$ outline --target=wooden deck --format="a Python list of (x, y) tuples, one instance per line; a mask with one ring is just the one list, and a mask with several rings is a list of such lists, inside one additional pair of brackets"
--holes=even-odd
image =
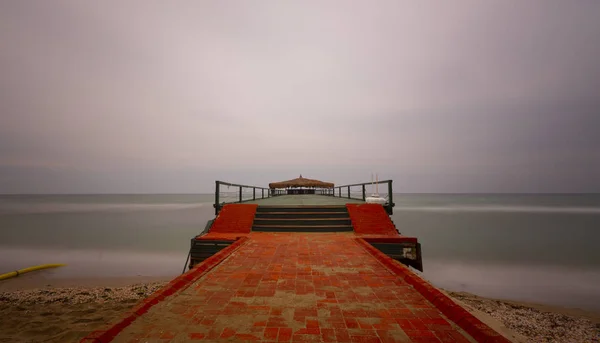
[(263, 199), (258, 199), (254, 201), (244, 202), (250, 204), (255, 204), (268, 206), (287, 205), (313, 205), (317, 206), (328, 205), (344, 205), (348, 203), (365, 203), (364, 201), (352, 199), (320, 195), (282, 195)]

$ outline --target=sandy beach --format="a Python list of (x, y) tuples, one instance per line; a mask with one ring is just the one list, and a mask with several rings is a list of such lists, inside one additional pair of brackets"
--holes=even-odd
[[(117, 319), (127, 310), (165, 284), (166, 280), (147, 280), (133, 278), (105, 280), (68, 280), (54, 281), (40, 285), (33, 279), (22, 278), (9, 283), (0, 284), (0, 342), (76, 342), (91, 331), (104, 328)], [(557, 307), (483, 298), (471, 294), (447, 292), (455, 299), (483, 321), (517, 342), (554, 342), (559, 343), (600, 342), (600, 314)], [(96, 286), (90, 286), (95, 282)]]
[(585, 343), (593, 343), (600, 342), (600, 313), (589, 312), (584, 310), (506, 300), (490, 299), (463, 292), (447, 292), (452, 298), (481, 320), (499, 332), (503, 333), (505, 337), (511, 337), (516, 342), (522, 342)]
[(150, 282), (117, 287), (108, 286), (96, 287), (79, 286), (75, 287), (56, 287), (52, 285), (36, 289), (14, 290), (0, 290), (0, 342), (77, 342), (91, 331), (103, 328), (118, 318), (139, 301), (163, 286), (166, 282)]

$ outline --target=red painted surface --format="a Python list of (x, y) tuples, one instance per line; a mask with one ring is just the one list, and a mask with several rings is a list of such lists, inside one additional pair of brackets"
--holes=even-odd
[(212, 226), (208, 233), (250, 233), (258, 205), (252, 204), (227, 204), (221, 209)]
[(135, 307), (116, 323), (106, 330), (100, 331), (94, 331), (80, 341), (83, 342), (93, 342), (100, 343), (111, 342), (121, 331), (134, 322), (136, 318), (145, 314), (155, 305), (172, 295), (183, 290), (201, 278), (209, 271), (222, 262), (225, 258), (244, 244), (249, 238), (243, 237), (231, 245), (205, 260), (188, 272), (177, 277), (170, 282), (165, 286), (148, 297)]
[(370, 243), (416, 243), (418, 242), (417, 238), (413, 237), (401, 236), (395, 237), (391, 236), (385, 236), (377, 237), (369, 236), (367, 237), (363, 237), (364, 240)]
[(248, 204), (225, 205), (208, 234), (196, 238), (204, 240), (224, 239), (237, 241), (171, 282), (142, 302), (107, 330), (93, 332), (80, 342), (196, 341), (329, 342), (469, 342), (469, 335), (479, 342), (505, 343), (509, 341), (481, 322), (434, 287), (420, 278), (406, 267), (390, 258), (368, 243), (385, 243), (416, 242), (416, 238), (400, 236), (381, 204), (346, 205), (355, 229), (354, 234), (321, 233), (315, 234), (250, 232), (257, 206)]
[(510, 341), (492, 329), (456, 303), (446, 295), (411, 271), (409, 268), (397, 262), (369, 244), (366, 239), (357, 238), (358, 243), (362, 245), (366, 250), (390, 270), (396, 274), (407, 283), (411, 285), (424, 297), (429, 301), (446, 316), (457, 324), (479, 342), (492, 343), (510, 343)]
[[(286, 342), (469, 342), (467, 334), (449, 321), (436, 306), (413, 287), (404, 277), (400, 277), (356, 241), (354, 234), (335, 234), (251, 233), (244, 244), (209, 273), (173, 296), (163, 299), (160, 305), (145, 313), (143, 319), (123, 323), (127, 327), (115, 336), (114, 342), (174, 341), (191, 341), (228, 342), (235, 341)], [(477, 324), (465, 321), (465, 328)]]
[(363, 235), (399, 235), (383, 206), (379, 204), (346, 204), (347, 208), (356, 234)]

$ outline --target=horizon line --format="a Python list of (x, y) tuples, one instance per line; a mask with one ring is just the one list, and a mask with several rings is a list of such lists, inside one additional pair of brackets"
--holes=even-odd
[[(416, 195), (600, 195), (600, 192), (593, 191), (591, 192), (393, 192), (393, 194)], [(55, 195), (70, 196), (93, 195), (214, 195), (214, 192), (175, 192), (171, 193), (159, 192), (152, 192), (120, 193), (106, 192), (92, 193), (85, 192), (81, 193), (0, 193), (0, 196), (44, 196)]]

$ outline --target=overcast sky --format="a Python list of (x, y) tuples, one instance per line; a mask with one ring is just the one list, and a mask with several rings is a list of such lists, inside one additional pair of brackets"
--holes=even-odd
[(368, 181), (372, 172), (393, 180), (396, 192), (600, 192), (600, 1), (346, 1), (34, 1), (0, 0), (0, 193), (63, 193), (212, 192), (215, 179), (258, 185), (302, 176), (340, 183)]

